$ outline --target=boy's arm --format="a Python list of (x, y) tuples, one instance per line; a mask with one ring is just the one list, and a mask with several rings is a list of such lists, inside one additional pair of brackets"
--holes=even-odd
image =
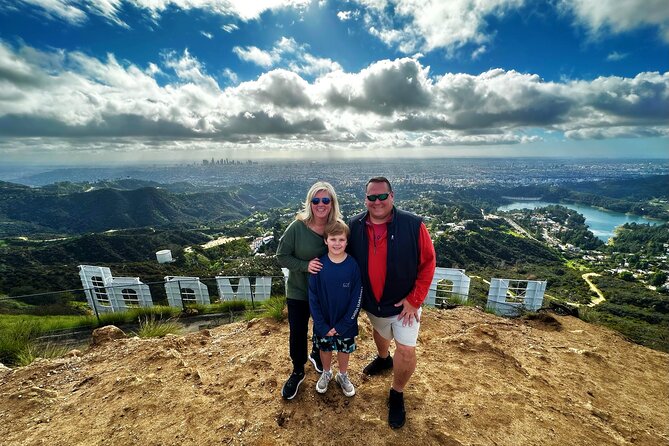
[(325, 337), (331, 327), (329, 327), (324, 318), (321, 307), (319, 297), (320, 293), (320, 289), (318, 281), (318, 274), (311, 274), (309, 278), (308, 291), (310, 310), (313, 321), (313, 332), (319, 337)]
[(357, 324), (357, 317), (360, 310), (362, 295), (362, 285), (360, 271), (356, 263), (353, 273), (350, 290), (348, 307), (345, 315), (343, 318), (336, 322), (334, 327), (338, 335), (339, 334), (345, 333), (355, 324)]

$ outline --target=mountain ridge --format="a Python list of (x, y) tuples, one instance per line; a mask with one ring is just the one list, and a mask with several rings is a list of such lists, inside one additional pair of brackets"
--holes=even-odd
[[(248, 216), (256, 206), (264, 207), (265, 198), (260, 200), (246, 193), (230, 191), (187, 193), (174, 193), (158, 188), (149, 186), (131, 190), (107, 188), (60, 193), (47, 189), (25, 187), (4, 182), (0, 187), (0, 216), (5, 220), (0, 227), (0, 236), (15, 236), (33, 232), (52, 232), (69, 234), (132, 228), (190, 223), (224, 221)], [(269, 199), (270, 205), (278, 205), (277, 201)]]

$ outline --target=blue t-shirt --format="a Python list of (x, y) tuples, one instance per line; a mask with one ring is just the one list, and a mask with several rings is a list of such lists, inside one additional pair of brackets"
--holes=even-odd
[(352, 338), (358, 334), (357, 317), (360, 309), (362, 293), (361, 275), (358, 265), (352, 256), (348, 255), (342, 263), (333, 263), (327, 254), (320, 258), (323, 267), (319, 273), (310, 275), (308, 289), (310, 309), (314, 326), (314, 334), (319, 337), (324, 337), (330, 329), (334, 327), (341, 338)]

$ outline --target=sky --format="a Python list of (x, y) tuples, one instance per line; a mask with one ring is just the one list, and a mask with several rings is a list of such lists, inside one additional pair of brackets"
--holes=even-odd
[(669, 158), (669, 9), (666, 0), (360, 0), (3, 0), (0, 4), (0, 161), (9, 164), (90, 165), (187, 162), (203, 159), (306, 159), (430, 157), (508, 157)]

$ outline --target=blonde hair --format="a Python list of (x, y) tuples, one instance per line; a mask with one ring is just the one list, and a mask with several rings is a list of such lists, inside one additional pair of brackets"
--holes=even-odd
[(335, 235), (344, 234), (348, 240), (350, 234), (350, 230), (347, 224), (341, 219), (338, 219), (333, 222), (328, 224), (325, 229), (323, 233), (323, 237), (326, 238), (331, 235)]
[(304, 221), (306, 223), (311, 223), (314, 218), (311, 206), (311, 201), (318, 192), (323, 191), (327, 192), (331, 200), (331, 209), (328, 218), (328, 225), (338, 220), (342, 220), (343, 218), (342, 214), (341, 214), (338, 201), (337, 196), (333, 187), (329, 182), (319, 181), (312, 185), (307, 194), (303, 210), (297, 214), (296, 219)]

